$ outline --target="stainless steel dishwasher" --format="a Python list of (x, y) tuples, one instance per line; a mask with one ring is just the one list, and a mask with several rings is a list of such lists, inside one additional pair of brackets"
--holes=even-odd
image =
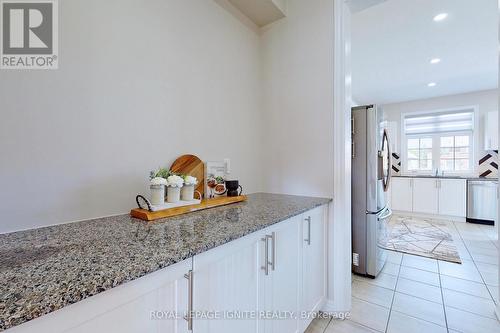
[(497, 221), (497, 208), (498, 200), (497, 195), (498, 181), (494, 180), (468, 180), (467, 193), (467, 222), (492, 225)]

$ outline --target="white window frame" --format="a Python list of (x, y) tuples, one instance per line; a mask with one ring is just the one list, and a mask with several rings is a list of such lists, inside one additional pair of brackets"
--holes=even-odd
[(475, 170), (474, 169), (475, 160), (474, 147), (475, 142), (474, 137), (474, 130), (472, 130), (472, 134), (470, 131), (451, 132), (447, 133), (441, 133), (436, 135), (436, 141), (435, 141), (438, 145), (438, 150), (436, 151), (437, 157), (436, 161), (440, 161), (440, 157), (441, 143), (439, 139), (446, 136), (469, 136), (469, 149), (472, 149), (469, 153), (469, 171), (445, 171), (445, 174), (458, 175), (468, 175), (472, 174)]
[[(404, 171), (410, 174), (422, 174), (427, 175), (432, 174), (434, 169), (435, 169), (434, 163), (435, 159), (434, 147), (436, 140), (436, 139), (433, 134), (425, 134), (420, 135), (405, 135), (404, 138), (404, 144), (406, 148), (404, 152)], [(428, 138), (432, 139), (432, 152), (433, 150), (432, 159), (432, 163), (431, 170), (428, 171), (424, 170), (408, 170), (408, 154), (407, 143), (408, 139), (419, 139), (422, 138)], [(420, 158), (417, 160), (420, 161)]]
[[(402, 112), (400, 121), (401, 141), (401, 158), (403, 169), (403, 175), (434, 175), (436, 168), (440, 169), (439, 165), (434, 165), (436, 161), (440, 161), (440, 144), (439, 137), (444, 136), (451, 136), (470, 135), (471, 140), (470, 145), (470, 170), (462, 172), (460, 171), (445, 171), (445, 175), (474, 175), (477, 171), (476, 154), (479, 141), (478, 121), (479, 114), (477, 105), (471, 106), (464, 106), (442, 109), (437, 109), (424, 111), (406, 112)], [(411, 116), (420, 115), (433, 114), (443, 112), (463, 111), (464, 110), (473, 110), (474, 114), (473, 121), (473, 125), (472, 134), (468, 131), (452, 132), (435, 133), (423, 135), (406, 135), (404, 121), (406, 116), (413, 115)], [(419, 171), (408, 170), (407, 143), (408, 138), (414, 137), (433, 137), (433, 165), (431, 171)], [(441, 174), (441, 169), (438, 173)]]

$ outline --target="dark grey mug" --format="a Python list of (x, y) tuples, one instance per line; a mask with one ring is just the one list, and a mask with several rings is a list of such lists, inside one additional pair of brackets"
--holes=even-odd
[[(226, 187), (228, 197), (233, 197), (238, 196), (242, 194), (242, 186), (240, 185), (238, 180), (228, 180), (224, 182)], [(238, 194), (238, 189), (240, 190)]]

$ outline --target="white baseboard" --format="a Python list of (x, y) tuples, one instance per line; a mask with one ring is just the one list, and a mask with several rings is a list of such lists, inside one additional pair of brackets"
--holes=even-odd
[(333, 301), (327, 300), (324, 303), (322, 308), (322, 312), (328, 313), (335, 312), (334, 304)]
[(327, 301), (326, 297), (322, 297), (320, 301), (314, 306), (312, 312), (324, 311), (323, 310), (324, 307), (327, 302)]
[(339, 313), (343, 313), (350, 312), (351, 310), (351, 304), (348, 304), (348, 306), (344, 308), (340, 308), (336, 306), (335, 302), (334, 302), (331, 300), (327, 300), (324, 303), (322, 308), (321, 311), (325, 313), (334, 315)]
[(430, 218), (434, 219), (451, 220), (455, 222), (461, 222), (465, 223), (466, 222), (466, 218), (465, 217), (461, 217), (444, 215), (431, 214), (421, 213), (412, 212), (400, 211), (395, 211), (394, 209), (393, 213), (396, 215), (403, 215), (415, 217)]

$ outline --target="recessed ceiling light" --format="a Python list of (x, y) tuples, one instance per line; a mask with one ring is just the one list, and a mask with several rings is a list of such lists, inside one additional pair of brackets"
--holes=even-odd
[(434, 58), (430, 60), (430, 63), (433, 64), (437, 64), (441, 62), (441, 59), (439, 58)]
[(428, 87), (435, 87), (437, 84), (438, 83), (432, 82), (430, 83), (428, 83)]
[(445, 20), (448, 16), (448, 14), (446, 13), (441, 13), (437, 15), (432, 19), (436, 22), (439, 22)]

